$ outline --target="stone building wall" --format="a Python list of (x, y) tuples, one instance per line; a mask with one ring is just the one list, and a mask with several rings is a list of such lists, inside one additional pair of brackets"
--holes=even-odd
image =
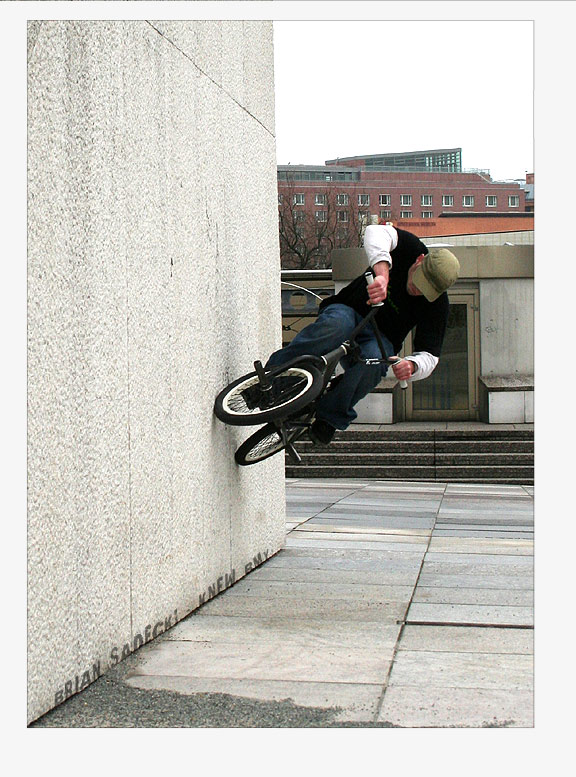
[(227, 428), (211, 412), (217, 391), (281, 344), (281, 321), (275, 154), (272, 23), (255, 21), (39, 21), (29, 23), (28, 116), (28, 286), (29, 720), (33, 720), (89, 683), (130, 652), (162, 632), (280, 548), (284, 539), (284, 484), (282, 456), (253, 467), (239, 468), (233, 462), (234, 449), (253, 429)]

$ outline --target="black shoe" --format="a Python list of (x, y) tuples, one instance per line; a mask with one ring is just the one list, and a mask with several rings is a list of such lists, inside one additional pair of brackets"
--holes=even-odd
[(328, 445), (332, 440), (336, 431), (336, 429), (328, 423), (320, 418), (314, 421), (309, 430), (309, 437), (315, 445)]

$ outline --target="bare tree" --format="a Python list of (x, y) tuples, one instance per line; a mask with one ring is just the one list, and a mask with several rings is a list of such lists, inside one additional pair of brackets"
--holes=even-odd
[[(331, 252), (336, 248), (347, 248), (361, 245), (363, 230), (369, 218), (368, 210), (359, 210), (357, 192), (346, 187), (347, 192), (339, 194), (334, 185), (323, 187), (305, 188), (303, 192), (298, 190), (298, 183), (291, 179), (281, 186), (279, 201), (279, 225), (281, 260), (283, 269), (323, 269), (331, 266)], [(302, 202), (301, 194), (308, 198), (308, 202)], [(314, 196), (314, 204), (309, 200)]]

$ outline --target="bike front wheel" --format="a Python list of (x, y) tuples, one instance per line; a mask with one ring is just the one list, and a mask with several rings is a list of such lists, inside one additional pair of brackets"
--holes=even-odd
[(268, 375), (271, 386), (267, 392), (263, 392), (257, 372), (250, 373), (229, 384), (216, 398), (214, 408), (215, 415), (222, 421), (231, 425), (254, 425), (264, 422), (283, 419), (302, 409), (312, 402), (322, 392), (323, 380), (321, 372), (311, 364), (302, 363), (285, 368), (272, 370)]
[[(285, 449), (285, 445), (280, 431), (276, 425), (268, 423), (248, 438), (237, 450), (235, 454), (235, 459), (236, 463), (242, 466), (246, 466), (260, 462)], [(292, 443), (305, 432), (305, 427), (300, 426), (296, 427), (290, 427), (286, 429), (286, 437), (288, 442)]]

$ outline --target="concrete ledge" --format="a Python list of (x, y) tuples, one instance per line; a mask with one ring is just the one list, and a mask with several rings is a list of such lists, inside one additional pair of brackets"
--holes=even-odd
[(532, 375), (506, 375), (504, 376), (479, 376), (479, 385), (480, 420), (488, 423), (534, 423), (534, 379)]
[(490, 391), (521, 391), (534, 390), (534, 377), (531, 375), (516, 375), (494, 376), (479, 376), (479, 381)]

